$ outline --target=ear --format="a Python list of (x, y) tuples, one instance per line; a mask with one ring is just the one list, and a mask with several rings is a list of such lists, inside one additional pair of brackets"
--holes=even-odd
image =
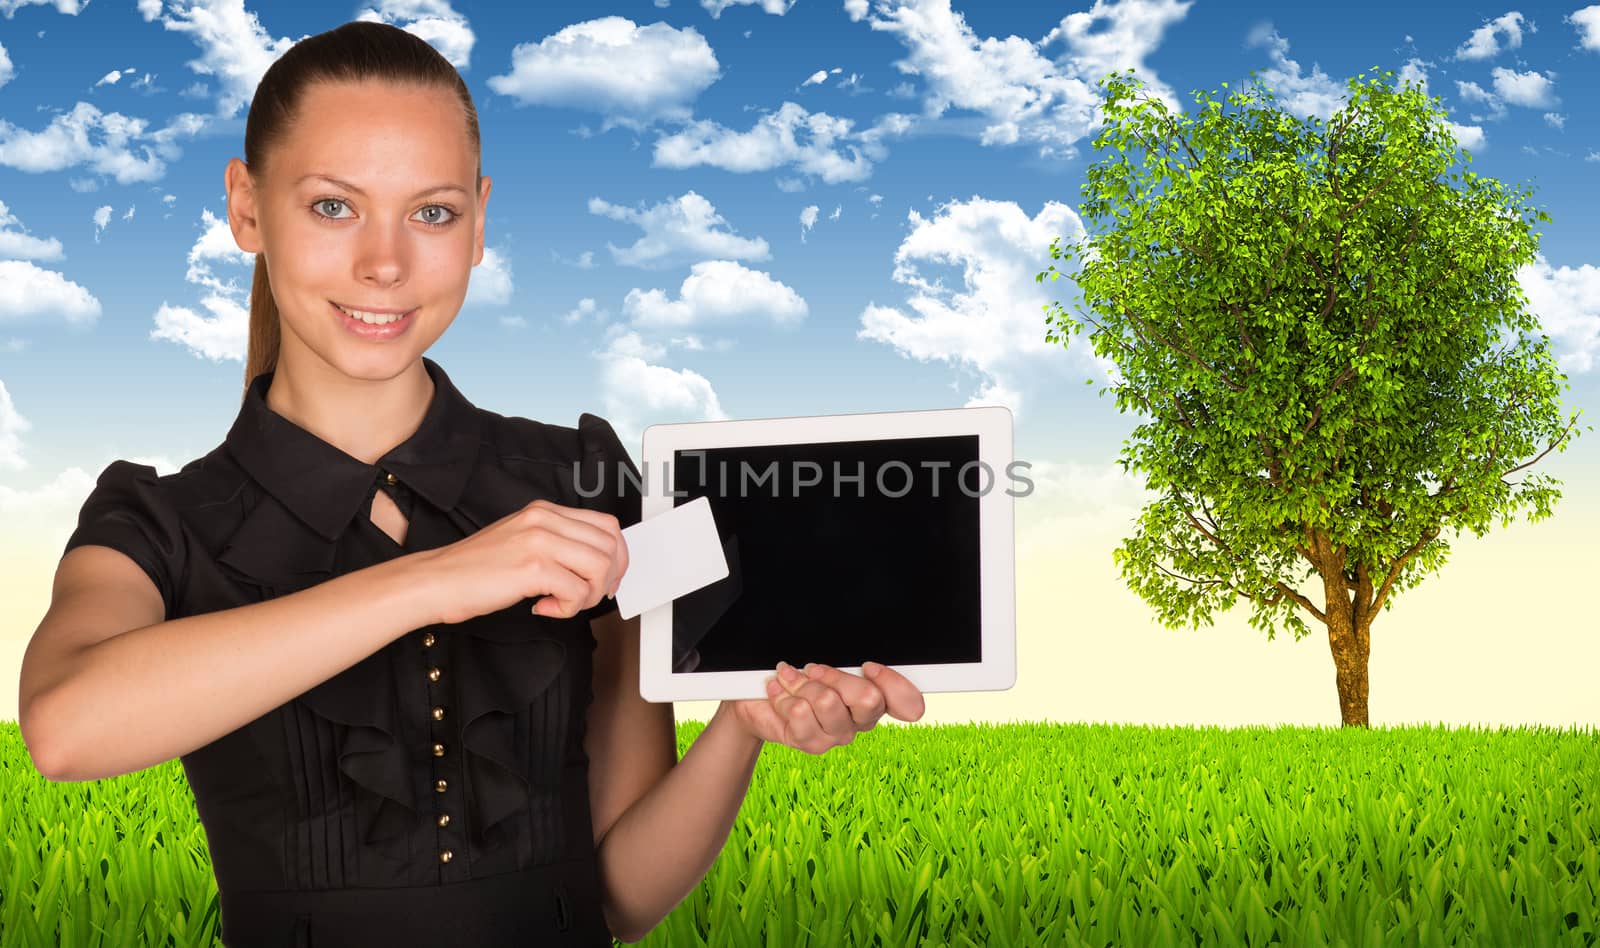
[(487, 203), (491, 189), (492, 181), (490, 177), (484, 176), (481, 180), (475, 226), (475, 246), (473, 266), (477, 266), (482, 262), (484, 251), (484, 229)]
[(239, 158), (231, 158), (225, 169), (225, 185), (227, 196), (227, 212), (230, 228), (240, 249), (247, 253), (262, 253), (262, 241), (257, 220), (257, 209), (255, 189), (246, 165)]

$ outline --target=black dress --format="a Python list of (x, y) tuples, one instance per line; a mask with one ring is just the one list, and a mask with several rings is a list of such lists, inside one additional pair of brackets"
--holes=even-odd
[[(424, 626), (407, 632), (363, 660), (230, 734), (181, 757), (206, 834), (220, 895), (222, 939), (229, 946), (609, 946), (612, 942), (601, 912), (583, 740), (591, 691), (592, 619), (617, 608), (610, 598), (568, 620), (535, 616), (528, 600), (457, 624)], [(608, 422), (584, 413), (575, 429), (496, 414), (468, 403), (434, 361), (423, 359), (435, 391), (419, 430), (373, 465), (361, 462), (272, 411), (263, 400), (274, 373), (257, 375), (223, 444), (168, 477), (148, 466), (115, 460), (102, 473), (65, 548), (98, 543), (124, 552), (143, 568), (161, 591), (168, 620), (259, 602), (400, 556), (453, 543), (537, 499), (614, 513), (625, 527), (641, 519), (636, 469)], [(377, 489), (387, 490), (410, 519), (402, 546), (369, 520)]]

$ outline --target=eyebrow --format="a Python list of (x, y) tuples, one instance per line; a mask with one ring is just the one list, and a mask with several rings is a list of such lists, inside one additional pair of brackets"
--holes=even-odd
[[(313, 173), (301, 177), (296, 181), (297, 185), (311, 179), (321, 179), (342, 188), (366, 197), (366, 191), (350, 183), (329, 175), (317, 173)], [(412, 199), (418, 198), (443, 191), (456, 191), (464, 194), (468, 194), (465, 188), (454, 184), (440, 184), (417, 192)]]

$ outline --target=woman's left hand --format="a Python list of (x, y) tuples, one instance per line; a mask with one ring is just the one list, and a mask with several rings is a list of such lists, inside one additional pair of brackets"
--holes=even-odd
[(910, 680), (889, 667), (870, 662), (862, 664), (865, 670), (876, 669), (871, 678), (850, 674), (828, 665), (810, 664), (795, 672), (794, 681), (777, 674), (767, 682), (768, 699), (724, 700), (746, 732), (766, 742), (780, 743), (818, 756), (833, 747), (850, 744), (857, 733), (872, 729), (885, 713), (908, 723), (920, 719), (926, 709), (922, 693)]

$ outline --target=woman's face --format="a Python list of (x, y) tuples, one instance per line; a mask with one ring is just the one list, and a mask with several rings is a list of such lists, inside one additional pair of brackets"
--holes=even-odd
[[(471, 268), (482, 261), (484, 215), (491, 179), (474, 194), (477, 163), (458, 98), (447, 90), (380, 82), (317, 84), (307, 89), (288, 134), (268, 155), (264, 175), (252, 179), (240, 159), (230, 160), (226, 173), (230, 224), (241, 250), (264, 254), (282, 329), (280, 360), (318, 359), (351, 378), (387, 379), (412, 366), (453, 321), (467, 292)], [(405, 311), (400, 334), (378, 339), (354, 331), (341, 308), (367, 311)]]

